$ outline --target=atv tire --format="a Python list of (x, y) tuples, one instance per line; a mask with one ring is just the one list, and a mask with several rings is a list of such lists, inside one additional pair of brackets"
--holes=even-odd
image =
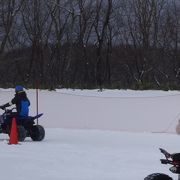
[(19, 125), (17, 127), (18, 141), (22, 142), (23, 141), (25, 140), (26, 136), (27, 133), (25, 128), (23, 126)]
[(144, 180), (174, 180), (172, 178), (165, 174), (158, 173), (155, 173), (151, 174), (144, 178)]
[(40, 125), (35, 125), (31, 128), (30, 132), (30, 136), (33, 141), (42, 141), (43, 140), (45, 136), (45, 132), (44, 128)]

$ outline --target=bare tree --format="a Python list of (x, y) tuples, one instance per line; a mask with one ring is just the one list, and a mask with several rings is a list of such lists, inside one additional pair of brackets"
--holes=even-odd
[(97, 84), (102, 90), (103, 80), (103, 74), (104, 76), (103, 67), (103, 48), (106, 38), (106, 34), (108, 29), (109, 21), (110, 23), (110, 18), (112, 11), (112, 0), (108, 0), (105, 2), (101, 0), (96, 0), (96, 10), (94, 28), (97, 39), (97, 43), (96, 44), (97, 48), (96, 53), (96, 62), (95, 75)]
[(159, 36), (158, 38), (159, 33), (160, 19), (161, 15), (165, 2), (164, 0), (126, 0), (128, 1), (123, 1), (123, 5), (121, 9), (123, 17), (122, 24), (119, 24), (120, 28), (119, 27), (121, 34), (120, 34), (123, 44), (129, 45), (127, 49), (124, 64), (124, 66), (131, 77), (131, 79), (135, 81), (139, 85), (143, 84), (143, 80), (147, 80), (146, 79), (148, 75), (154, 68), (156, 53), (153, 49), (157, 48), (159, 41)]
[(52, 24), (50, 20), (50, 13), (47, 9), (44, 3), (44, 1), (38, 0), (32, 0), (30, 1), (28, 0), (24, 2), (24, 3), (22, 11), (22, 17), (25, 31), (29, 38), (27, 44), (29, 43), (29, 45), (31, 48), (31, 57), (29, 63), (28, 69), (28, 73), (27, 73), (30, 79), (40, 79), (42, 84), (44, 83), (45, 79), (45, 58), (49, 58), (43, 53), (47, 53), (46, 48), (48, 48), (48, 44), (50, 40), (49, 41)]
[(0, 16), (1, 32), (0, 41), (0, 54), (2, 54), (7, 47), (8, 49), (8, 44), (11, 48), (13, 46), (10, 35), (14, 25), (16, 16), (20, 10), (22, 5), (23, 5), (24, 0), (19, 1), (13, 0), (1, 0), (0, 3), (0, 7), (1, 11)]

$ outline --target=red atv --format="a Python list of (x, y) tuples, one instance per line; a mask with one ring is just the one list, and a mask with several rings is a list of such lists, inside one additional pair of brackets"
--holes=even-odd
[[(175, 153), (171, 154), (169, 153), (165, 150), (161, 148), (160, 149), (161, 153), (163, 153), (165, 157), (165, 159), (160, 159), (161, 163), (164, 164), (169, 164), (173, 166), (168, 169), (172, 172), (173, 173), (174, 173), (178, 175), (178, 180), (180, 180), (180, 153)], [(173, 180), (172, 178), (165, 174), (159, 173), (155, 173), (151, 174), (144, 178), (144, 180)]]

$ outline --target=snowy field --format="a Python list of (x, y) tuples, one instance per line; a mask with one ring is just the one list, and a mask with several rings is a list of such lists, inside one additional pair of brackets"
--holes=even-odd
[[(168, 174), (176, 179), (176, 175), (171, 174), (168, 170), (169, 166), (161, 165), (159, 159), (163, 157), (157, 148), (161, 147), (171, 152), (180, 152), (180, 136), (176, 134), (175, 129), (180, 117), (180, 92), (176, 91), (163, 92), (163, 91), (123, 91), (113, 90), (115, 91), (106, 90), (100, 93), (96, 90), (88, 91), (74, 90), (76, 91), (62, 89), (51, 92), (49, 91), (39, 91), (39, 112), (44, 112), (44, 116), (38, 122), (45, 127), (46, 133), (45, 141), (39, 142), (33, 142), (28, 138), (23, 142), (18, 145), (8, 145), (8, 136), (0, 133), (0, 165), (1, 179), (6, 180), (104, 180), (123, 180), (142, 179), (147, 175), (154, 172), (159, 172)], [(9, 102), (13, 96), (14, 90), (10, 89), (0, 89), (0, 94), (1, 104)], [(31, 115), (36, 114), (36, 95), (35, 90), (27, 90), (28, 97), (31, 101)]]

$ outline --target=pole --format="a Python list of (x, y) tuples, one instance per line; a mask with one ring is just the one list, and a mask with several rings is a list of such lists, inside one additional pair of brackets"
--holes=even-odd
[[(38, 95), (39, 97), (38, 90), (39, 87), (38, 86), (38, 81), (36, 81), (36, 112), (38, 116), (38, 110), (39, 112), (38, 105), (39, 107), (39, 102), (38, 97), (39, 99)], [(37, 126), (38, 124), (38, 117), (37, 119)]]

